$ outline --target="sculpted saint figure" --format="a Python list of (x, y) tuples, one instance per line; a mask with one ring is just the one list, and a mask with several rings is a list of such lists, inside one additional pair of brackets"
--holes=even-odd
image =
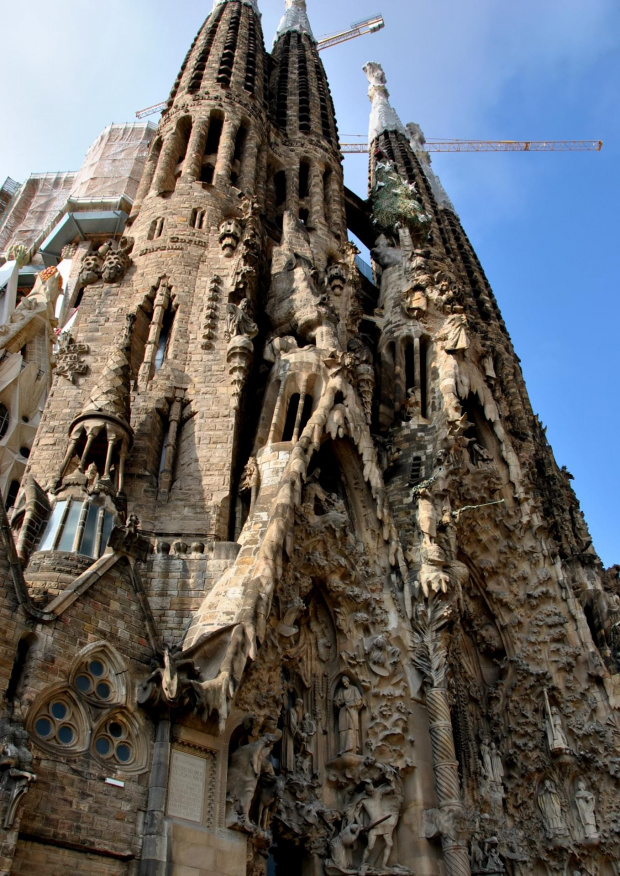
[(575, 801), (586, 839), (597, 839), (599, 835), (596, 821), (595, 810), (595, 802), (593, 793), (587, 789), (584, 779), (578, 779), (575, 795)]
[(227, 315), (225, 335), (228, 341), (231, 337), (242, 335), (252, 339), (258, 334), (258, 327), (251, 317), (251, 302), (245, 297), (238, 306), (229, 302), (227, 309)]
[(538, 805), (541, 812), (549, 835), (554, 836), (559, 836), (568, 834), (568, 830), (562, 810), (561, 800), (555, 785), (550, 779), (545, 779), (543, 787), (538, 796)]
[(294, 705), (286, 709), (283, 716), (282, 746), (281, 755), (281, 768), (283, 772), (293, 772), (295, 768), (295, 746), (300, 736), (301, 730), (301, 724), (303, 716), (303, 700), (297, 698)]
[(563, 727), (562, 720), (559, 710), (556, 706), (551, 706), (548, 713), (548, 718), (546, 722), (546, 731), (550, 749), (552, 751), (565, 751), (570, 750), (565, 731)]
[(365, 704), (358, 688), (351, 684), (347, 676), (343, 676), (342, 685), (337, 692), (335, 698), (335, 704), (339, 711), (338, 718), (339, 742), (339, 755), (348, 752), (359, 753), (361, 748), (360, 729), (360, 711)]

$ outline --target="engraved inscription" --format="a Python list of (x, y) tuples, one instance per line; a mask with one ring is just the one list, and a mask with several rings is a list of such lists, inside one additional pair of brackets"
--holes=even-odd
[(171, 761), (167, 811), (169, 816), (181, 818), (198, 823), (202, 823), (205, 791), (207, 764), (205, 759), (173, 749)]

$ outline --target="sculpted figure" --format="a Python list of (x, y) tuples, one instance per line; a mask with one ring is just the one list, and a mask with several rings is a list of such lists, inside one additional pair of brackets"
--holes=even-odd
[(569, 751), (570, 749), (564, 728), (562, 722), (561, 714), (556, 706), (551, 706), (548, 711), (548, 717), (545, 726), (550, 750), (553, 752), (562, 751)]
[(580, 820), (582, 824), (586, 839), (598, 839), (599, 835), (596, 821), (595, 808), (595, 801), (593, 793), (588, 789), (584, 780), (579, 778), (574, 796)]
[(275, 774), (269, 756), (272, 748), (279, 737), (279, 732), (266, 734), (257, 740), (240, 747), (231, 756), (228, 774), (227, 817), (227, 826), (244, 830), (250, 833), (254, 832), (254, 826), (250, 819), (250, 810), (260, 777), (264, 775), (269, 778), (273, 778)]
[(251, 317), (251, 302), (245, 297), (238, 306), (229, 302), (227, 306), (227, 315), (225, 336), (228, 341), (233, 337), (238, 336), (244, 336), (253, 339), (258, 333), (258, 327)]
[(467, 327), (467, 321), (465, 315), (461, 312), (457, 312), (448, 319), (446, 329), (446, 341), (445, 348), (447, 352), (457, 352), (461, 350), (466, 350), (469, 346), (469, 340), (466, 329)]
[(362, 869), (367, 864), (378, 838), (383, 838), (384, 846), (380, 867), (386, 868), (393, 845), (393, 832), (398, 822), (401, 800), (396, 790), (393, 779), (389, 783), (376, 787), (370, 782), (366, 782), (364, 796), (358, 804), (359, 812), (366, 815), (367, 846), (364, 851), (362, 862)]
[(364, 707), (364, 702), (358, 688), (351, 684), (347, 676), (343, 676), (341, 686), (335, 695), (335, 704), (339, 711), (338, 718), (339, 742), (339, 755), (348, 752), (359, 753), (361, 748), (360, 729), (360, 710)]
[(357, 821), (349, 823), (345, 820), (340, 830), (329, 843), (330, 855), (330, 859), (326, 863), (326, 871), (329, 875), (330, 872), (346, 874), (356, 872), (352, 869), (353, 863), (353, 849), (357, 842), (360, 834), (361, 826)]
[(282, 746), (281, 755), (281, 768), (283, 772), (293, 772), (295, 768), (295, 748), (300, 738), (303, 713), (303, 700), (296, 698), (295, 705), (285, 710), (283, 717)]
[(543, 786), (538, 795), (538, 805), (543, 817), (547, 831), (550, 836), (562, 836), (568, 834), (568, 830), (562, 810), (561, 800), (555, 785), (550, 779), (545, 779)]
[(310, 714), (307, 711), (303, 716), (300, 727), (301, 733), (301, 751), (299, 756), (300, 770), (308, 777), (312, 775), (315, 758), (315, 738), (317, 730), (317, 725)]

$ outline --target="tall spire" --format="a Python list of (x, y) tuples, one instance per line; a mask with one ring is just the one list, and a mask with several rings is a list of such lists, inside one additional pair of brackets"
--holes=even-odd
[(386, 86), (386, 78), (382, 66), (375, 62), (368, 62), (363, 69), (369, 81), (368, 95), (372, 105), (370, 120), (368, 141), (370, 145), (380, 134), (386, 131), (398, 131), (406, 135), (406, 130), (399, 117), (389, 102), (389, 93)]
[(295, 31), (299, 33), (305, 33), (314, 41), (316, 41), (311, 28), (306, 9), (306, 0), (286, 0), (286, 11), (279, 24), (275, 39), (276, 40), (283, 34), (287, 32)]
[(429, 152), (425, 149), (426, 140), (421, 128), (417, 123), (409, 122), (406, 126), (406, 131), (411, 147), (419, 161), (424, 172), (428, 180), (435, 198), (439, 207), (445, 208), (455, 212), (454, 207), (439, 178), (434, 172), (431, 167), (431, 158)]

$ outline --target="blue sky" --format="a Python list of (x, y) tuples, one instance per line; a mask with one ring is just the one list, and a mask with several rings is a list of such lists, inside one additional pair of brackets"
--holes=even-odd
[[(386, 17), (386, 30), (325, 51), (323, 57), (333, 92), (341, 135), (366, 133), (368, 120), (367, 83), (361, 68), (368, 59), (384, 64), (393, 103), (404, 122), (418, 121), (428, 137), (503, 139), (603, 139), (602, 153), (482, 154), (435, 155), (433, 165), (448, 191), (493, 286), (522, 365), (533, 406), (545, 424), (558, 462), (570, 470), (597, 548), (606, 565), (620, 561), (618, 499), (620, 495), (619, 413), (620, 251), (617, 203), (620, 199), (619, 151), (620, 5), (616, 0), (531, 0), (505, 4), (496, 0), (308, 0), (308, 11), (317, 37), (379, 11)], [(22, 180), (31, 172), (77, 169), (89, 145), (109, 122), (132, 121), (136, 110), (166, 98), (185, 53), (212, 4), (193, 0), (114, 0), (92, 7), (81, 0), (32, 0), (3, 9), (3, 73), (0, 89), (3, 122), (0, 143), (0, 175)], [(368, 170), (364, 156), (347, 156), (344, 175), (348, 186), (364, 196)], [(284, 7), (284, 0), (259, 0), (268, 47)]]

